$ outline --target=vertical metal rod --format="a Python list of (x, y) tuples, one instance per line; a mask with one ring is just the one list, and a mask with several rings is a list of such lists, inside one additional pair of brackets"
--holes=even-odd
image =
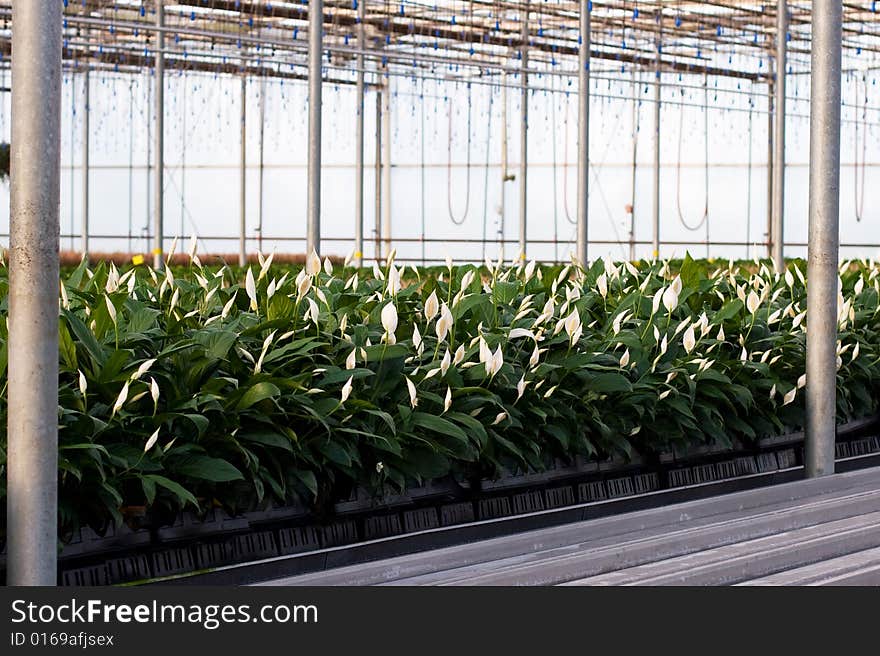
[(133, 212), (133, 178), (134, 156), (134, 94), (133, 92), (134, 78), (132, 77), (129, 82), (129, 154), (128, 199), (128, 235), (127, 248), (128, 252), (132, 252)]
[(90, 166), (89, 162), (90, 148), (90, 89), (89, 62), (85, 60), (85, 68), (83, 76), (84, 93), (83, 98), (82, 144), (82, 216), (81, 220), (82, 232), (82, 254), (87, 258), (89, 250), (89, 188)]
[(156, 0), (157, 44), (155, 55), (155, 82), (156, 86), (155, 101), (155, 108), (156, 116), (154, 190), (155, 197), (154, 204), (154, 232), (153, 261), (155, 270), (161, 270), (164, 264), (163, 253), (164, 219), (164, 28), (164, 0)]
[(660, 160), (661, 148), (661, 88), (662, 76), (661, 72), (662, 54), (662, 13), (658, 17), (655, 71), (654, 100), (654, 152), (653, 173), (654, 177), (653, 184), (653, 223), (652, 246), (652, 257), (655, 259), (659, 257), (660, 239), (660, 174), (661, 164)]
[(186, 205), (185, 201), (186, 183), (186, 149), (187, 139), (186, 118), (187, 112), (186, 105), (187, 97), (186, 74), (184, 70), (183, 75), (182, 106), (181, 117), (182, 121), (181, 150), (181, 160), (180, 211), (179, 238), (183, 238), (185, 234), (185, 219)]
[(508, 168), (508, 106), (507, 83), (507, 72), (502, 70), (502, 109), (501, 132), (501, 178), (499, 212), (498, 237), (501, 259), (503, 260), (505, 256), (504, 250), (506, 207), (506, 183), (511, 179)]
[(264, 192), (264, 143), (265, 121), (266, 99), (266, 79), (264, 75), (261, 79), (260, 104), (259, 147), (259, 197), (258, 220), (257, 232), (258, 248), (262, 252), (263, 238)]
[(527, 246), (527, 176), (528, 154), (528, 51), (529, 40), (528, 19), (529, 14), (528, 7), (528, 0), (526, 0), (524, 13), (521, 22), (521, 107), (520, 144), (519, 229), (519, 249), (518, 258), (525, 259)]
[(813, 0), (812, 12), (810, 154), (807, 301), (807, 360), (805, 466), (807, 477), (815, 477), (834, 473), (836, 421), (836, 361), (839, 233), (842, 4), (839, 0)]
[(240, 83), (240, 100), (241, 104), (240, 121), (240, 208), (239, 243), (239, 266), (244, 267), (247, 263), (246, 238), (246, 164), (247, 160), (246, 121), (247, 91), (247, 79), (242, 71)]
[(631, 175), (631, 185), (630, 216), (629, 247), (628, 256), (630, 261), (634, 261), (636, 256), (635, 229), (635, 214), (637, 190), (637, 167), (638, 145), (639, 111), (638, 89), (640, 84), (635, 67), (632, 74), (633, 76), (633, 102), (632, 125), (632, 151), (633, 163)]
[(588, 262), (589, 166), (590, 92), (591, 25), (590, 6), (589, 0), (580, 0), (580, 19), (578, 97), (578, 180), (577, 248), (576, 258), (585, 267)]
[(70, 71), (71, 98), (70, 144), (70, 154), (69, 191), (70, 196), (69, 217), (69, 250), (74, 251), (75, 229), (75, 196), (74, 192), (75, 188), (74, 180), (75, 158), (75, 118), (77, 113), (76, 108), (76, 76), (74, 71)]
[(308, 56), (309, 100), (308, 172), (307, 207), (307, 237), (306, 252), (320, 251), (321, 181), (322, 73), (323, 5), (323, 0), (309, 0), (309, 52)]
[(773, 207), (774, 165), (773, 161), (774, 153), (774, 103), (773, 60), (771, 56), (768, 66), (771, 68), (768, 74), (768, 108), (767, 145), (768, 149), (767, 154), (767, 221), (766, 234), (767, 256), (772, 258), (773, 250)]
[(8, 547), (7, 584), (14, 586), (55, 585), (57, 564), (58, 344), (59, 243), (62, 2), (12, 1), (12, 47), (15, 53), (12, 63), (10, 246), (9, 251), (8, 375), (7, 530)]
[(382, 99), (383, 91), (380, 85), (377, 85), (376, 90), (375, 127), (375, 133), (376, 139), (375, 144), (374, 167), (375, 198), (374, 215), (374, 258), (379, 259), (381, 250), (381, 235), (382, 183), (382, 112), (383, 101)]
[(152, 101), (152, 81), (148, 71), (145, 77), (147, 95), (147, 99), (145, 112), (146, 114), (146, 192), (145, 196), (146, 212), (143, 232), (146, 248), (150, 248), (149, 238), (150, 230), (150, 223), (152, 216), (151, 206), (152, 198), (151, 190), (152, 180), (152, 136), (151, 123)]
[(358, 0), (358, 44), (359, 52), (356, 59), (357, 76), (356, 83), (356, 131), (355, 154), (356, 161), (355, 168), (355, 245), (354, 266), (361, 267), (363, 263), (363, 234), (364, 212), (364, 122), (365, 104), (364, 100), (365, 92), (365, 58), (363, 53), (367, 47), (364, 21), (366, 0)]
[(382, 126), (383, 159), (382, 180), (383, 190), (382, 195), (384, 199), (383, 204), (382, 228), (383, 242), (383, 254), (386, 258), (390, 254), (392, 246), (392, 196), (391, 192), (392, 152), (391, 107), (391, 79), (387, 74), (386, 68), (385, 85), (385, 91), (383, 95)]
[(786, 0), (778, 0), (776, 34), (775, 144), (773, 197), (773, 248), (772, 257), (778, 271), (782, 271), (784, 264), (784, 228), (785, 182), (786, 96), (787, 52), (788, 12)]

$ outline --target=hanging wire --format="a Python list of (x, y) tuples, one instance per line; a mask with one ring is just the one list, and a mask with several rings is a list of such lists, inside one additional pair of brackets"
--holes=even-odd
[(421, 89), (422, 101), (420, 104), (420, 117), (421, 121), (420, 138), (420, 190), (421, 212), (421, 251), (422, 265), (425, 266), (426, 262), (426, 190), (425, 155), (426, 151), (425, 146), (425, 110), (424, 93), (425, 81), (423, 77), (421, 81)]
[[(868, 97), (866, 77), (863, 73), (862, 81), (864, 86), (864, 105), (861, 112), (861, 122), (857, 117), (855, 121), (854, 146), (854, 204), (856, 221), (861, 222), (863, 217), (865, 196), (865, 187), (867, 144), (867, 111)], [(859, 144), (860, 122), (862, 135), (861, 150), (861, 160), (859, 153)], [(858, 85), (856, 90), (858, 94)]]
[(559, 242), (558, 205), (557, 178), (557, 141), (556, 118), (556, 106), (555, 99), (551, 97), (551, 133), (552, 168), (553, 178), (552, 182), (553, 208), (553, 230), (554, 262), (559, 260), (558, 250)]
[(702, 216), (696, 224), (689, 224), (684, 217), (681, 206), (681, 180), (682, 148), (684, 124), (684, 111), (679, 113), (679, 121), (678, 160), (676, 165), (677, 181), (677, 195), (676, 199), (678, 219), (683, 227), (688, 230), (694, 232), (702, 228), (708, 219), (709, 209), (709, 167), (708, 144), (709, 140), (708, 125), (708, 83), (704, 88), (704, 102), (702, 108), (704, 119), (704, 207)]
[(453, 113), (450, 106), (448, 113), (449, 123), (448, 155), (447, 164), (447, 188), (448, 214), (451, 221), (458, 226), (462, 225), (466, 220), (469, 208), (470, 192), (471, 150), (471, 121), (472, 111), (471, 86), (469, 82), (467, 85), (467, 145), (466, 168), (466, 185), (464, 210), (460, 218), (455, 217), (452, 207), (452, 155)]
[(746, 246), (746, 258), (752, 258), (751, 231), (752, 201), (753, 152), (753, 117), (754, 101), (752, 95), (753, 87), (750, 87), (748, 122), (748, 153), (747, 176), (747, 187), (746, 236), (745, 240)]
[[(568, 155), (569, 113), (570, 103), (566, 100), (565, 106), (564, 127), (563, 159), (564, 163), (563, 168), (563, 208), (565, 217), (569, 224), (573, 225), (577, 225), (577, 218), (572, 216), (569, 209), (568, 198)], [(554, 169), (554, 179), (555, 177), (555, 167)]]
[(491, 149), (491, 134), (493, 101), (494, 93), (492, 88), (490, 88), (489, 97), (488, 118), (486, 128), (486, 153), (484, 175), (483, 219), (482, 236), (482, 259), (486, 259), (487, 236), (488, 224), (488, 206), (489, 184), (490, 159)]
[(629, 206), (630, 222), (630, 260), (635, 259), (635, 212), (637, 191), (638, 151), (638, 138), (640, 127), (640, 108), (641, 102), (637, 95), (637, 91), (641, 86), (641, 81), (638, 76), (636, 69), (633, 69), (633, 96), (632, 139), (632, 159), (631, 182), (631, 198)]

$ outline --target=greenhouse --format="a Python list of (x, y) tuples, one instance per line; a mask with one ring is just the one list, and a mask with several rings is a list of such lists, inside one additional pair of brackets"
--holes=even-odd
[(0, 489), (4, 500), (0, 566), (9, 585), (220, 584), (796, 584), (878, 581), (880, 569), (880, 267), (872, 201), (880, 125), (880, 9), (875, 2), (420, 0), (0, 0), (0, 131), (2, 267)]

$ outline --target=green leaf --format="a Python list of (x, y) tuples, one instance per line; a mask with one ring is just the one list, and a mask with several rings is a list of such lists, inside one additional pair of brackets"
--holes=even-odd
[(712, 319), (714, 324), (718, 324), (728, 320), (738, 315), (742, 310), (744, 306), (742, 302), (737, 298), (726, 303), (715, 315)]
[(307, 470), (293, 469), (292, 472), (313, 495), (317, 496), (318, 490), (317, 481), (315, 475), (312, 471)]
[(629, 380), (623, 375), (616, 373), (605, 373), (595, 376), (588, 384), (589, 388), (600, 393), (627, 392), (632, 391), (632, 386)]
[[(149, 474), (143, 476), (142, 480), (152, 484), (154, 491), (156, 485), (160, 486), (173, 493), (183, 505), (190, 503), (197, 508), (199, 507), (198, 501), (193, 494), (177, 483), (161, 475)], [(146, 486), (143, 488), (146, 490)]]
[(175, 457), (171, 468), (177, 473), (189, 477), (214, 482), (226, 482), (243, 479), (241, 472), (227, 461), (219, 458), (196, 454)]
[(416, 411), (412, 413), (412, 421), (414, 426), (437, 432), (457, 439), (463, 442), (467, 442), (467, 436), (460, 427), (441, 417), (422, 412)]
[(319, 451), (329, 459), (329, 460), (345, 467), (351, 466), (352, 462), (349, 453), (341, 445), (333, 440), (321, 442), (318, 447)]
[(237, 438), (242, 441), (246, 441), (282, 449), (289, 452), (293, 451), (291, 440), (285, 435), (278, 433), (267, 431), (246, 431), (237, 433)]
[(73, 371), (77, 371), (78, 367), (75, 345), (68, 329), (64, 322), (59, 322), (59, 349), (62, 361), (69, 370)]
[(247, 390), (239, 401), (236, 407), (237, 410), (243, 410), (249, 408), (257, 403), (266, 399), (273, 398), (280, 395), (281, 391), (278, 387), (271, 383), (264, 381), (254, 385)]
[(105, 352), (103, 348), (98, 342), (91, 330), (75, 315), (71, 312), (67, 310), (62, 310), (62, 315), (66, 320), (70, 328), (76, 337), (99, 367), (103, 365), (106, 358)]

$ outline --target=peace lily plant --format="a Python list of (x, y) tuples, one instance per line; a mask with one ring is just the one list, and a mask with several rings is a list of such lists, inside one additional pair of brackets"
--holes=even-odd
[[(336, 267), (313, 252), (302, 269), (273, 265), (271, 255), (245, 270), (204, 267), (191, 247), (189, 267), (159, 272), (142, 265), (123, 272), (103, 264), (91, 271), (83, 262), (60, 286), (59, 474), (62, 528), (122, 521), (132, 507), (147, 508), (154, 522), (168, 521), (181, 509), (221, 505), (233, 512), (297, 499), (322, 509), (355, 485), (404, 487), (448, 474), (461, 478), (493, 477), (503, 470), (538, 470), (554, 458), (627, 456), (694, 444), (748, 442), (802, 425), (806, 300), (803, 262), (776, 272), (763, 263), (656, 262), (620, 263), (599, 260), (590, 266), (543, 267), (531, 260), (422, 270), (397, 265), (393, 255), (369, 268)], [(838, 367), (838, 419), (864, 416), (876, 409), (880, 281), (876, 262), (851, 261), (840, 267)], [(6, 376), (6, 324), (0, 321), (0, 375)], [(6, 268), (0, 275), (0, 294), (6, 304)], [(0, 456), (5, 467), (5, 434)], [(4, 394), (0, 411), (9, 412)]]

